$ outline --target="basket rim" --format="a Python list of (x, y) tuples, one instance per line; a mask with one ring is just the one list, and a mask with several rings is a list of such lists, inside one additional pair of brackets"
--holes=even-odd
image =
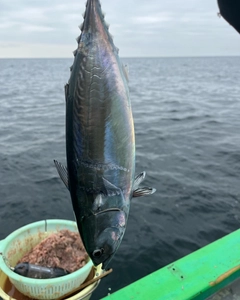
[[(82, 290), (77, 293), (78, 294), (73, 295), (68, 298), (65, 299), (67, 300), (75, 300), (80, 299), (78, 300), (84, 299), (89, 295), (93, 293), (100, 283), (101, 279), (99, 279), (99, 280), (93, 283), (86, 287)], [(8, 298), (9, 300), (9, 295), (0, 287), (0, 299), (2, 298), (7, 300)], [(102, 271), (101, 266), (103, 265), (101, 264), (96, 267), (95, 268), (95, 274), (94, 279), (97, 275), (97, 273), (101, 273)], [(0, 268), (0, 276), (2, 272), (3, 274), (3, 272)], [(10, 299), (15, 300), (17, 300), (18, 299), (12, 298)], [(5, 276), (7, 276), (6, 273)]]
[(60, 284), (64, 281), (66, 284), (66, 281), (72, 280), (78, 277), (82, 273), (84, 273), (87, 269), (91, 270), (93, 264), (90, 258), (86, 265), (80, 269), (67, 275), (60, 277), (49, 279), (37, 279), (25, 277), (13, 272), (7, 265), (4, 260), (3, 257), (5, 248), (8, 244), (13, 238), (30, 229), (44, 225), (47, 223), (48, 224), (63, 226), (64, 225), (76, 226), (76, 222), (74, 221), (59, 219), (49, 219), (45, 220), (34, 222), (24, 226), (14, 231), (10, 234), (3, 240), (0, 241), (0, 251), (3, 255), (0, 255), (0, 269), (12, 280), (14, 280), (23, 284), (39, 286), (48, 285)]

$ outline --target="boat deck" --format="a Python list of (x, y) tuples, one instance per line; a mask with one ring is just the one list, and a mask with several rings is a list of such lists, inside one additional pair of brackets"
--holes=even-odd
[(230, 234), (192, 253), (140, 279), (126, 287), (104, 298), (106, 300), (186, 300), (240, 300), (240, 228)]
[(240, 298), (240, 279), (237, 279), (232, 283), (227, 286), (219, 291), (210, 297), (206, 299), (208, 300), (239, 300)]

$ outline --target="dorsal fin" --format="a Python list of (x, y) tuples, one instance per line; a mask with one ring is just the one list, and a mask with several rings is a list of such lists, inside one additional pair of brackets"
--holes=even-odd
[(76, 40), (78, 44), (80, 43), (81, 35), (77, 37)]
[(73, 53), (74, 57), (75, 57), (77, 53), (77, 49), (73, 51)]
[(67, 188), (68, 189), (69, 189), (68, 180), (68, 173), (67, 168), (62, 165), (62, 164), (55, 160), (54, 159), (54, 163), (55, 165), (57, 170), (60, 177)]

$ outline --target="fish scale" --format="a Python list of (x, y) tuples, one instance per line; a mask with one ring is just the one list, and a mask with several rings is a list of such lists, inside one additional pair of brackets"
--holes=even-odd
[(57, 171), (70, 192), (74, 212), (80, 234), (87, 252), (95, 265), (102, 263), (105, 269), (119, 247), (126, 229), (130, 206), (130, 198), (154, 193), (155, 189), (149, 188), (138, 189), (139, 184), (144, 179), (145, 173), (138, 175), (135, 181), (135, 140), (133, 119), (129, 94), (127, 73), (118, 56), (118, 50), (113, 43), (112, 37), (109, 33), (101, 9), (99, 0), (88, 0), (86, 6), (83, 25), (81, 27), (81, 36), (77, 38), (78, 47), (74, 54), (74, 60), (69, 81), (65, 88), (66, 102), (66, 139), (67, 169), (55, 160)]

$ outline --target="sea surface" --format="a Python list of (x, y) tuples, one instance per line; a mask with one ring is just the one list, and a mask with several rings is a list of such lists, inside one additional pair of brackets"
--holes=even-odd
[[(94, 292), (92, 300), (99, 299), (172, 262), (214, 241), (239, 228), (240, 220), (240, 57), (204, 57), (200, 58), (131, 58), (122, 60), (129, 66), (129, 85), (135, 125), (136, 141), (136, 173), (146, 170), (147, 174), (144, 185), (155, 187), (158, 191), (152, 196), (133, 199), (126, 233), (119, 249), (109, 267), (113, 267), (113, 273), (101, 281), (99, 288)], [(69, 78), (72, 59), (1, 59), (0, 64), (0, 240), (21, 226), (40, 220), (56, 218), (74, 220), (70, 196), (60, 179), (54, 166), (53, 158), (65, 163), (65, 110), (64, 87)]]

